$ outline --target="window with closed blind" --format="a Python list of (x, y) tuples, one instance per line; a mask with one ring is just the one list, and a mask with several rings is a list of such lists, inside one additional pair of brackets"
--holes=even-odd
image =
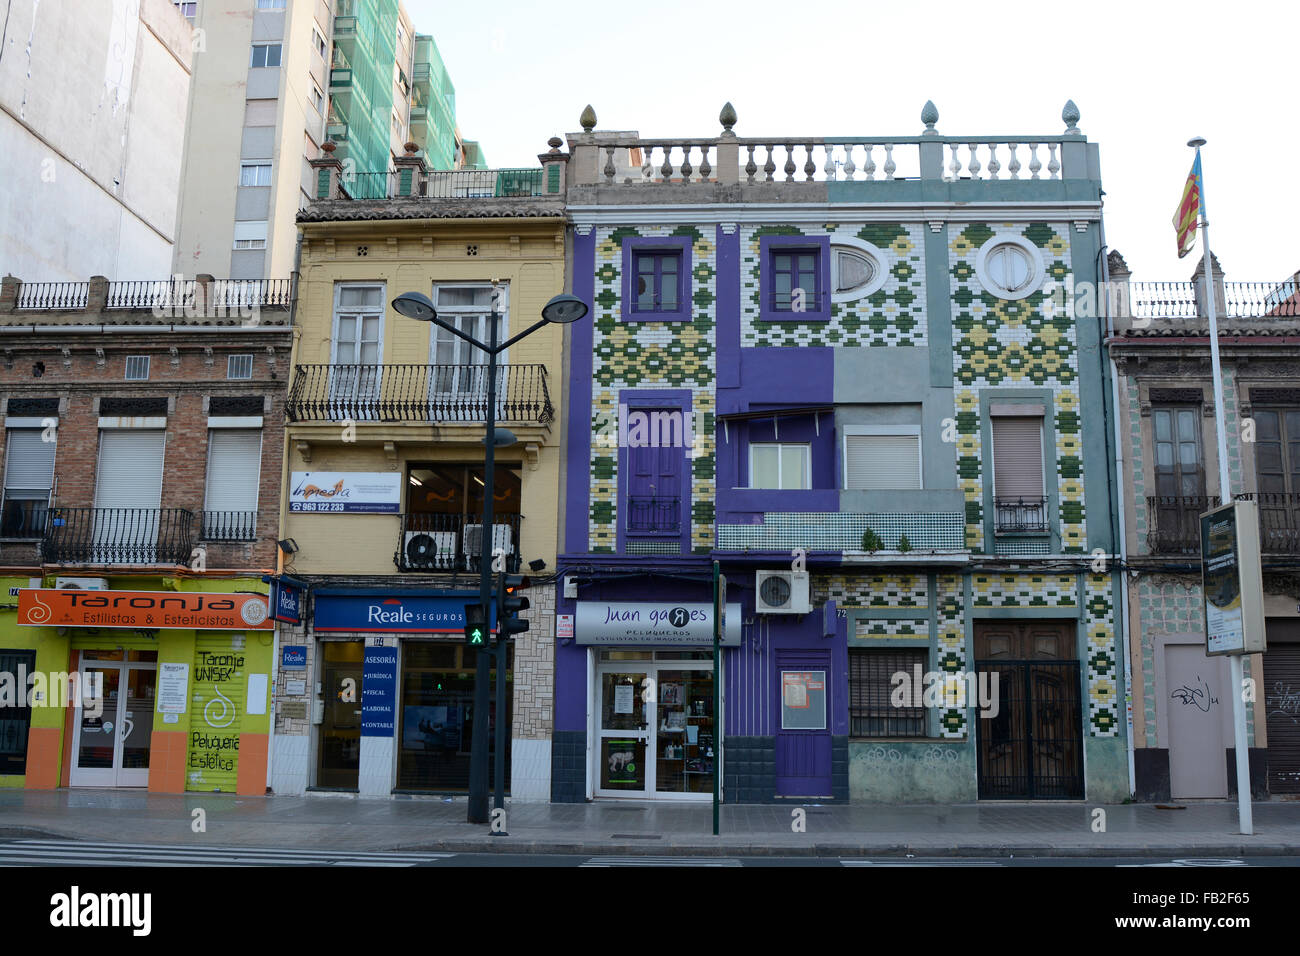
[(261, 429), (210, 429), (205, 506), (202, 525), (202, 536), (209, 540), (255, 540), (260, 467)]
[(1042, 533), (1047, 531), (1047, 502), (1044, 487), (1042, 438), (1043, 420), (1041, 416), (997, 416), (992, 419), (995, 522), (997, 533)]
[[(39, 428), (10, 428), (8, 434), (4, 480), (2, 515), (0, 522), (0, 537), (38, 537), (43, 533), (52, 485), (56, 441), (44, 441), (48, 430)], [(56, 433), (50, 428), (47, 436), (53, 438)]]
[(844, 435), (844, 489), (849, 490), (918, 490), (922, 488), (920, 441), (919, 429), (906, 426), (894, 428), (868, 429), (847, 426)]

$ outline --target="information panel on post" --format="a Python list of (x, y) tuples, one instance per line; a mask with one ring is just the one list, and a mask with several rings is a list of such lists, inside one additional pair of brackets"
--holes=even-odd
[(1207, 655), (1238, 655), (1264, 652), (1266, 645), (1264, 623), (1258, 511), (1255, 501), (1238, 500), (1200, 515), (1203, 590)]

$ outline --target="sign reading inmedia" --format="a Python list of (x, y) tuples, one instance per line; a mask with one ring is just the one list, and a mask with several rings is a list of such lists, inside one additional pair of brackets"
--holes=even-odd
[[(575, 640), (578, 645), (662, 645), (712, 647), (713, 642), (713, 612), (711, 602), (693, 603), (658, 602), (580, 602), (576, 604)], [(726, 604), (724, 616), (726, 629), (720, 640), (723, 646), (739, 646), (741, 642), (741, 606), (737, 603)]]

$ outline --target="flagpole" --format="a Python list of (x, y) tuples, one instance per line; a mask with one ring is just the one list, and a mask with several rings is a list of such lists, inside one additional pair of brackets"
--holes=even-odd
[[(1207, 142), (1198, 136), (1187, 143), (1196, 150), (1196, 163), (1199, 213), (1203, 247), (1204, 276), (1214, 388), (1216, 434), (1221, 504), (1226, 506), (1232, 502), (1228, 461), (1224, 408), (1222, 396), (1223, 384), (1221, 369), (1212, 256), (1209, 242), (1207, 212), (1203, 172), (1200, 160), (1200, 147)], [(1244, 683), (1244, 654), (1230, 654), (1229, 658), (1230, 668), (1230, 690), (1233, 706), (1234, 742), (1240, 833), (1253, 836), (1253, 809), (1251, 801), (1245, 702), (1243, 693)]]

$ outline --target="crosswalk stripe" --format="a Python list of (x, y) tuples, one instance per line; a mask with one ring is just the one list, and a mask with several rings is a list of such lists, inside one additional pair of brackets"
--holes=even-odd
[(80, 844), (74, 841), (29, 841), (0, 844), (0, 865), (58, 865), (113, 866), (138, 864), (160, 866), (205, 866), (216, 865), (239, 866), (314, 865), (405, 867), (451, 857), (455, 854), (431, 852), (426, 854), (367, 852), (334, 852), (319, 850), (191, 846), (154, 846), (139, 844)]
[(408, 859), (420, 861), (433, 857), (447, 857), (454, 854), (431, 851), (427, 853), (368, 851), (339, 851), (335, 854), (327, 850), (292, 848), (256, 848), (222, 845), (192, 844), (141, 844), (64, 840), (18, 840), (5, 844), (0, 842), (0, 848), (22, 847), (63, 849), (127, 851), (132, 850), (185, 852), (189, 851), (245, 853), (249, 852), (272, 853), (282, 856), (299, 856), (315, 858), (332, 855), (345, 856), (352, 859), (374, 858), (379, 859)]
[(734, 858), (661, 857), (594, 857), (579, 865), (582, 867), (742, 867), (741, 860)]
[(992, 860), (940, 859), (917, 859), (893, 861), (880, 861), (856, 859), (840, 859), (841, 865), (849, 867), (900, 867), (923, 866), (958, 867), (998, 867), (1005, 866), (1004, 862)]

